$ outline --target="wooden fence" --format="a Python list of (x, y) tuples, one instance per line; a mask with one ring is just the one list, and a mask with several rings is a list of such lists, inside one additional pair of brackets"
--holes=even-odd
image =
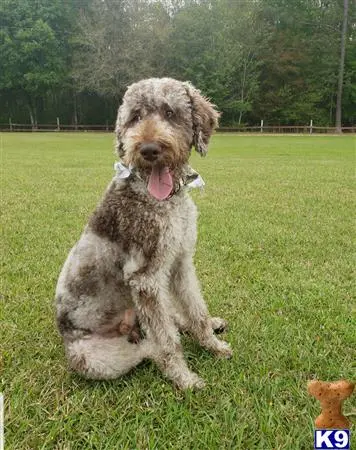
[[(314, 126), (313, 124), (307, 125), (264, 125), (261, 121), (261, 125), (237, 127), (221, 127), (217, 129), (218, 132), (227, 133), (253, 133), (300, 134), (334, 134), (338, 133), (337, 128), (333, 127), (326, 127)], [(22, 124), (12, 123), (11, 120), (8, 124), (0, 123), (0, 131), (13, 132), (48, 132), (52, 131), (57, 132), (113, 132), (115, 126), (111, 125), (95, 125), (90, 124), (84, 125), (64, 125), (59, 123), (59, 121), (55, 124), (39, 124), (34, 127), (30, 124)], [(342, 133), (356, 133), (356, 126), (352, 126), (350, 127), (342, 127)]]

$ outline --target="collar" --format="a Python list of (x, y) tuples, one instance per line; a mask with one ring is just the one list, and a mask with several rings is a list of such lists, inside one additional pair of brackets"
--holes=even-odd
[[(204, 181), (198, 172), (196, 172), (191, 166), (187, 165), (183, 169), (183, 174), (179, 181), (179, 187), (185, 187), (189, 189), (198, 188), (203, 189), (205, 185)], [(130, 164), (128, 167), (121, 162), (115, 162), (114, 165), (114, 170), (116, 171), (116, 175), (118, 179), (128, 179), (131, 175), (141, 180), (142, 179), (138, 171), (135, 167)], [(178, 191), (173, 191), (172, 196), (176, 192)]]

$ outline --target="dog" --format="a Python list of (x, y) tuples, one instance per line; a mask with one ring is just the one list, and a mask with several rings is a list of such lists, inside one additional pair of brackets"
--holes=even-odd
[(202, 155), (206, 154), (210, 137), (218, 122), (219, 114), (212, 103), (188, 82), (183, 82), (168, 78), (152, 78), (132, 84), (127, 90), (118, 111), (116, 126), (116, 146), (126, 176), (115, 176), (109, 185), (103, 198), (90, 218), (79, 240), (72, 249), (61, 271), (56, 290), (56, 317), (59, 330), (63, 338), (67, 358), (72, 369), (90, 379), (113, 379), (127, 373), (145, 359), (152, 359), (167, 377), (180, 389), (204, 387), (204, 381), (187, 367), (180, 339), (180, 331), (188, 332), (205, 348), (221, 357), (230, 358), (232, 354), (230, 346), (215, 335), (214, 331), (223, 331), (227, 325), (223, 319), (210, 317), (200, 289), (193, 263), (193, 258), (197, 235), (196, 226), (197, 210), (187, 191), (187, 181), (190, 170), (188, 160), (193, 146)]

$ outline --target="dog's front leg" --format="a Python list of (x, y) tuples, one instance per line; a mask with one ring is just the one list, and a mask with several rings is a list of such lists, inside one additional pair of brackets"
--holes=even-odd
[(140, 324), (147, 334), (147, 338), (151, 343), (152, 347), (152, 357), (159, 366), (165, 375), (173, 381), (180, 389), (195, 388), (200, 388), (204, 386), (204, 381), (196, 374), (189, 370), (185, 361), (178, 331), (165, 305), (168, 294), (163, 291), (155, 280), (158, 278), (152, 279), (144, 275), (133, 277), (130, 282), (133, 300), (135, 304)]
[(192, 257), (189, 255), (184, 255), (178, 262), (172, 277), (172, 288), (177, 301), (182, 303), (185, 315), (184, 318), (187, 331), (194, 335), (200, 344), (217, 355), (228, 358), (232, 356), (232, 351), (229, 344), (217, 338), (214, 334), (214, 329), (218, 329), (224, 325), (224, 320), (217, 318), (210, 318), (206, 304), (201, 294), (199, 283), (196, 275)]

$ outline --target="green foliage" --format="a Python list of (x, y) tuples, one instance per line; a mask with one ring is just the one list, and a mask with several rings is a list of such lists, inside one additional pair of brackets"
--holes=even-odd
[(349, 118), (350, 122), (355, 123), (356, 121), (356, 5), (351, 10), (349, 20), (353, 25), (350, 29), (349, 39), (346, 46), (345, 69), (345, 78), (343, 98), (343, 116)]
[(223, 0), (222, 1), (194, 3), (180, 10), (172, 19), (172, 30), (168, 37), (167, 65), (170, 73), (180, 79), (188, 79), (196, 85), (215, 102), (223, 113), (223, 122), (228, 123), (234, 122), (237, 115), (240, 123), (244, 113), (252, 109), (252, 101), (257, 93), (258, 85), (258, 58), (260, 34), (254, 25), (254, 10), (253, 5), (246, 3), (238, 5), (234, 2)]
[(88, 90), (99, 93), (101, 95), (118, 99), (122, 96), (128, 84), (141, 78), (163, 75), (163, 62), (162, 46), (166, 39), (169, 17), (167, 13), (159, 3), (149, 3), (141, 1), (132, 2), (123, 0), (117, 1), (109, 1), (93, 0), (78, 22), (78, 31), (74, 42), (73, 77), (79, 90), (83, 91)]
[[(311, 118), (318, 125), (333, 125), (340, 54), (340, 34), (343, 11), (342, 1), (316, 0), (256, 0), (252, 1), (220, 0), (85, 0), (50, 0), (3, 0), (0, 4), (0, 121), (7, 121), (10, 115), (14, 120), (53, 121), (58, 115), (64, 123), (77, 122), (98, 123), (113, 122), (117, 106), (127, 86), (138, 79), (154, 76), (171, 76), (192, 82), (216, 103), (223, 114), (222, 125), (249, 123), (256, 124), (263, 118), (266, 123), (307, 124)], [(355, 124), (356, 4), (350, 1), (349, 23), (345, 65), (343, 111), (344, 124)]]
[(9, 57), (10, 64), (5, 64), (2, 71), (4, 78), (5, 87), (15, 89), (22, 89), (28, 93), (40, 93), (48, 88), (57, 85), (61, 80), (62, 59), (58, 56), (58, 45), (53, 31), (49, 25), (41, 19), (38, 19), (31, 24), (31, 28), (20, 28), (11, 38), (9, 35), (5, 37), (7, 45), (3, 50)]
[[(29, 108), (31, 120), (36, 121), (36, 104), (39, 99), (46, 97), (49, 91), (59, 88), (65, 82), (68, 72), (67, 62), (68, 58), (68, 51), (63, 32), (68, 23), (67, 12), (61, 1), (55, 0), (48, 2), (44, 0), (38, 0), (35, 4), (30, 0), (24, 0), (20, 2), (13, 0), (3, 0), (0, 4), (0, 55), (0, 91), (4, 94), (11, 93), (17, 101)], [(61, 22), (63, 27), (59, 27)]]

